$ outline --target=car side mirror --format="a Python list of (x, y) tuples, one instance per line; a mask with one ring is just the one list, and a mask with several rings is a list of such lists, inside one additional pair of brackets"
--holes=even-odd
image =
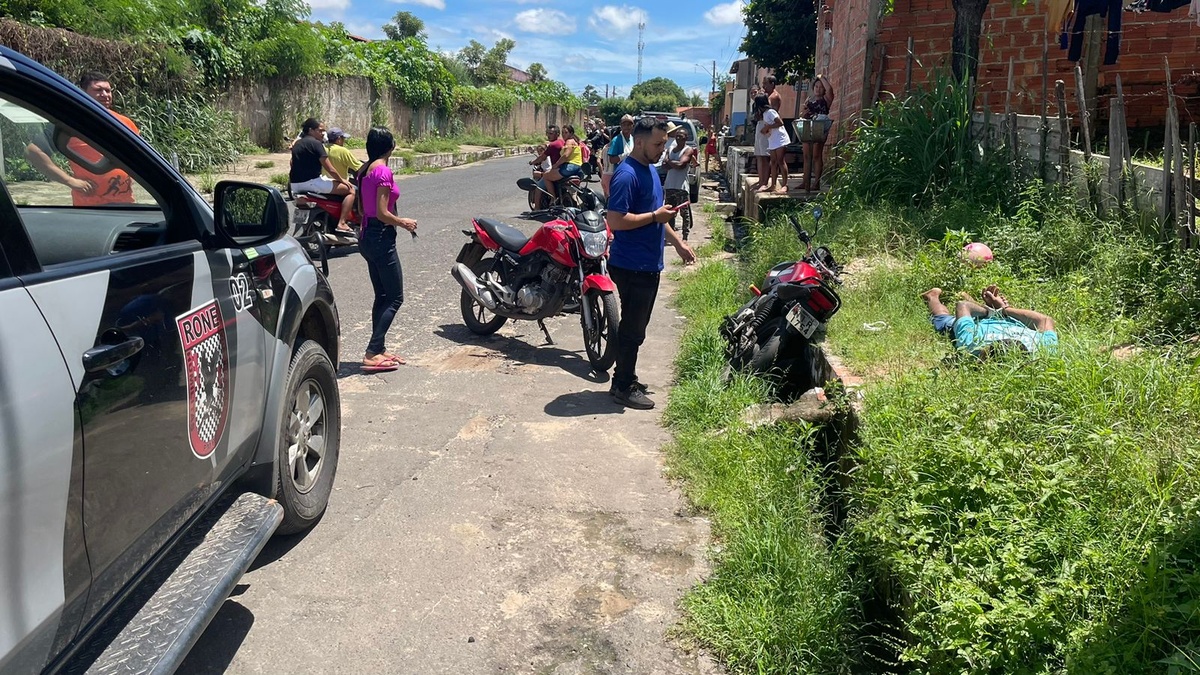
[(235, 181), (220, 181), (214, 188), (214, 216), (216, 232), (239, 246), (251, 246), (274, 241), (284, 235), (289, 229), (288, 209), (280, 192), (275, 188), (259, 184)]

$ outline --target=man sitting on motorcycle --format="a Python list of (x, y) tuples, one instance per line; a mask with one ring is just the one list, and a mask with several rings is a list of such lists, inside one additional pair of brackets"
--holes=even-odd
[(980, 358), (987, 358), (998, 350), (1010, 347), (1033, 353), (1041, 349), (1054, 350), (1058, 344), (1058, 336), (1053, 319), (1046, 315), (1030, 310), (1013, 307), (994, 284), (983, 290), (984, 305), (979, 304), (967, 293), (956, 304), (954, 317), (940, 300), (942, 289), (934, 288), (922, 294), (929, 310), (935, 331), (952, 337), (957, 348)]
[[(355, 194), (353, 186), (330, 161), (329, 154), (323, 143), (326, 130), (322, 122), (314, 118), (309, 118), (302, 124), (302, 138), (295, 142), (291, 149), (291, 164), (289, 174), (290, 191), (295, 194), (306, 192), (344, 196), (342, 207), (336, 229), (339, 234), (354, 234), (347, 225), (347, 220), (350, 216)], [(329, 177), (322, 176), (323, 168)]]
[[(565, 142), (560, 136), (558, 127), (550, 124), (546, 132), (548, 142), (544, 149), (535, 159), (530, 161), (530, 166), (540, 166), (546, 159), (550, 160), (552, 168), (559, 161)], [(535, 210), (543, 208), (542, 200), (544, 191), (550, 192), (543, 175), (538, 181), (538, 189), (533, 190), (533, 201)]]

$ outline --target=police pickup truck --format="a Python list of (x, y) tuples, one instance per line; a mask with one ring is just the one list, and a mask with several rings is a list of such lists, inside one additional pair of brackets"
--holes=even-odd
[(277, 189), (229, 181), (216, 185), (213, 208), (125, 121), (61, 77), (12, 50), (0, 46), (0, 147), (6, 157), (53, 158), (41, 171), (0, 171), (0, 546), (0, 673), (73, 672), (172, 672), (270, 536), (311, 527), (325, 510), (338, 461), (340, 416), (337, 374), (339, 323), (331, 289), (288, 232), (287, 208)]

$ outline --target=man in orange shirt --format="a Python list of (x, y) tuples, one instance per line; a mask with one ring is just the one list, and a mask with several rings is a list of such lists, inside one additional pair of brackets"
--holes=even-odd
[[(77, 207), (88, 207), (119, 204), (131, 204), (135, 202), (132, 186), (132, 180), (126, 172), (120, 169), (114, 169), (102, 174), (95, 174), (68, 156), (71, 173), (64, 172), (51, 158), (54, 130), (48, 128), (46, 136), (27, 145), (24, 156), (32, 166), (49, 179), (71, 188), (73, 205)], [(136, 124), (130, 119), (112, 109), (113, 97), (112, 86), (107, 77), (96, 72), (84, 73), (79, 82), (80, 88), (102, 105), (115, 117), (135, 133), (140, 133)], [(81, 160), (94, 164), (104, 159), (102, 154), (77, 136), (67, 140), (67, 149)]]

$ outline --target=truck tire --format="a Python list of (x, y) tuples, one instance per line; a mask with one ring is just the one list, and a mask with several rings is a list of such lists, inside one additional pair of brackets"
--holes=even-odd
[(328, 356), (317, 342), (309, 340), (299, 345), (293, 355), (284, 390), (284, 411), (280, 423), (279, 446), (276, 457), (276, 497), (284, 510), (284, 518), (276, 534), (292, 534), (313, 526), (325, 511), (332, 488), (337, 466), (340, 441), (340, 400), (335, 370)]

